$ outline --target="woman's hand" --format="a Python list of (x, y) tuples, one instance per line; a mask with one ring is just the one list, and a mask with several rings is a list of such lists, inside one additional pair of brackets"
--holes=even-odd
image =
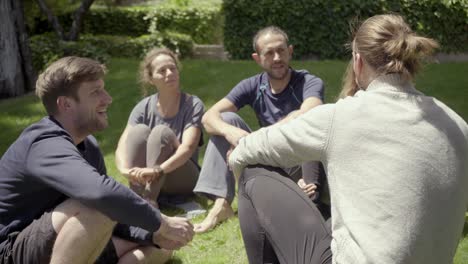
[(153, 181), (159, 177), (158, 172), (156, 171), (152, 168), (147, 168), (133, 167), (128, 171), (130, 180), (144, 185), (149, 182)]

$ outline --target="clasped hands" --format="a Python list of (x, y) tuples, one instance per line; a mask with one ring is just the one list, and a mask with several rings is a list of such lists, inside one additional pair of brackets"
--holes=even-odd
[(153, 181), (158, 179), (163, 175), (163, 171), (160, 167), (156, 165), (156, 166), (152, 168), (146, 168), (148, 167), (143, 168), (137, 167), (130, 168), (128, 172), (129, 180), (143, 185), (153, 182)]

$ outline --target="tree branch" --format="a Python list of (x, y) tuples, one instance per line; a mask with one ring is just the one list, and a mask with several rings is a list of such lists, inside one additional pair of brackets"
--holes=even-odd
[(47, 5), (44, 0), (36, 0), (42, 12), (46, 15), (49, 22), (51, 24), (59, 38), (62, 40), (65, 40), (64, 31), (57, 18), (53, 13), (51, 10)]
[(87, 12), (94, 1), (95, 0), (83, 0), (80, 6), (75, 12), (73, 16), (73, 22), (69, 33), (67, 37), (68, 41), (69, 40), (75, 41), (78, 40), (79, 33), (81, 29), (82, 22), (85, 14)]

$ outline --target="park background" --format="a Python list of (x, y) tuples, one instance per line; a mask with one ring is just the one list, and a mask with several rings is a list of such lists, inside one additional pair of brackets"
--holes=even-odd
[[(292, 68), (305, 69), (323, 79), (326, 87), (325, 99), (328, 104), (336, 101), (341, 85), (341, 79), (350, 55), (344, 44), (350, 40), (350, 24), (376, 14), (394, 12), (401, 13), (416, 32), (436, 39), (442, 44), (439, 53), (423, 70), (415, 82), (418, 89), (443, 101), (468, 121), (468, 63), (466, 57), (468, 46), (468, 0), (336, 0), (170, 0), (148, 1), (112, 0), (23, 0), (24, 25), (30, 57), (25, 60), (32, 65), (33, 72), (38, 73), (52, 61), (64, 56), (73, 55), (92, 57), (107, 64), (109, 71), (106, 80), (106, 87), (113, 98), (113, 103), (109, 109), (109, 128), (96, 135), (104, 154), (109, 174), (122, 183), (128, 184), (115, 168), (114, 153), (117, 142), (126, 124), (129, 113), (142, 96), (137, 79), (138, 64), (143, 54), (152, 47), (165, 46), (177, 51), (182, 59), (181, 86), (183, 91), (199, 96), (204, 102), (207, 109), (224, 96), (239, 81), (260, 72), (260, 68), (250, 59), (252, 48), (251, 39), (257, 29), (269, 25), (278, 25), (290, 35), (290, 41), (294, 48)], [(237, 216), (210, 232), (196, 236), (190, 245), (176, 252), (170, 263), (247, 263)], [(0, 85), (0, 155), (4, 153), (25, 127), (43, 117), (46, 112), (27, 84), (22, 91), (12, 90)], [(468, 221), (465, 226), (454, 261), (458, 264), (468, 263)], [(240, 112), (252, 128), (258, 128), (254, 114), (250, 109), (244, 109)], [(79, 10), (84, 10), (78, 34), (71, 34)], [(211, 205), (209, 201), (197, 198), (208, 210)], [(5, 0), (0, 7), (4, 9), (8, 1), (13, 7), (16, 0)], [(168, 214), (178, 214), (177, 210), (167, 210)], [(48, 19), (45, 13), (53, 16), (57, 20)], [(82, 9), (85, 3), (90, 5), (89, 9)], [(195, 222), (201, 221), (202, 217), (194, 218)], [(0, 64), (0, 81), (3, 72)], [(39, 4), (46, 4), (42, 11)], [(205, 132), (205, 143), (209, 139)], [(234, 202), (235, 211), (238, 205)]]

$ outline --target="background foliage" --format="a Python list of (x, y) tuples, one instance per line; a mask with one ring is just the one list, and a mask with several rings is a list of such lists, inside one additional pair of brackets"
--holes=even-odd
[[(191, 57), (194, 43), (222, 43), (222, 29), (223, 17), (221, 13), (221, 3), (207, 1), (196, 5), (189, 0), (181, 1), (170, 0), (157, 5), (145, 6), (120, 7), (114, 6), (113, 1), (103, 1), (107, 5), (95, 6), (86, 14), (79, 41), (73, 42), (59, 41), (48, 22), (46, 17), (42, 15), (31, 0), (26, 0), (27, 29), (32, 36), (30, 41), (34, 68), (39, 71), (43, 69), (45, 65), (58, 58), (69, 55), (84, 56), (93, 58), (105, 62), (109, 56), (140, 58), (151, 48), (164, 46), (173, 50), (183, 57)], [(65, 29), (71, 27), (73, 8), (63, 6), (63, 0), (47, 0)], [(80, 1), (74, 0), (68, 0), (75, 5)]]
[[(113, 102), (108, 110), (109, 122), (109, 127), (96, 135), (104, 155), (108, 173), (121, 182), (126, 184), (126, 179), (118, 173), (115, 163), (115, 149), (121, 134), (127, 123), (129, 114), (137, 102), (142, 99), (137, 79), (137, 75), (139, 60), (124, 58), (110, 58), (108, 65), (109, 72), (105, 78), (106, 88), (113, 98)], [(241, 80), (257, 73), (261, 70), (252, 60), (246, 61), (182, 60), (183, 67), (181, 73), (181, 86), (183, 91), (196, 95), (203, 100), (206, 108), (210, 107), (229, 92), (229, 90)], [(193, 264), (216, 264), (225, 263), (240, 264), (247, 263), (244, 246), (241, 237), (238, 218), (236, 217), (223, 223), (212, 231), (205, 234), (197, 235), (189, 245), (176, 252), (170, 264), (176, 264), (186, 263)], [(432, 64), (425, 68), (415, 81), (416, 87), (426, 94), (434, 96), (444, 102), (466, 120), (468, 120), (468, 103), (466, 99), (468, 78), (468, 62), (462, 63), (452, 63)], [(0, 101), (0, 110), (2, 114), (0, 118), (0, 157), (8, 147), (18, 136), (24, 128), (43, 117), (46, 113), (40, 102), (33, 94), (26, 96)], [(341, 78), (346, 66), (346, 61), (292, 61), (292, 67), (298, 69), (305, 69), (320, 77), (325, 82), (325, 102), (334, 102), (341, 86)], [(468, 264), (468, 217), (459, 247), (453, 264)], [(253, 130), (258, 128), (255, 115), (248, 106), (241, 110), (240, 114)], [(205, 142), (208, 142), (208, 135), (204, 132)], [(193, 221), (200, 222), (204, 215)], [(233, 207), (237, 209), (236, 198)], [(210, 203), (203, 204), (208, 208)]]
[(133, 38), (128, 36), (98, 35), (82, 35), (79, 41), (75, 42), (67, 42), (58, 40), (55, 34), (49, 33), (34, 36), (30, 38), (30, 44), (33, 61), (33, 67), (38, 70), (42, 69), (51, 62), (59, 58), (72, 55), (92, 58), (104, 63), (111, 57), (124, 57), (141, 58), (150, 48), (165, 46), (178, 53), (183, 57), (190, 56), (193, 46), (193, 41), (189, 35), (169, 31), (158, 34), (148, 34)]
[[(94, 6), (85, 17), (81, 40), (75, 44), (68, 44), (64, 47), (63, 42), (52, 41), (45, 46), (45, 38), (32, 37), (32, 45), (35, 64), (37, 70), (52, 58), (70, 54), (70, 51), (78, 51), (77, 55), (87, 54), (94, 58), (110, 56), (139, 57), (150, 47), (163, 45), (176, 50), (183, 56), (187, 57), (191, 56), (193, 44), (218, 44), (223, 43), (233, 59), (248, 59), (252, 50), (251, 38), (259, 28), (269, 25), (276, 25), (286, 30), (290, 37), (290, 42), (294, 45), (296, 58), (311, 59), (345, 58), (348, 53), (342, 45), (350, 40), (350, 22), (364, 19), (375, 14), (397, 12), (405, 16), (411, 27), (420, 33), (434, 38), (440, 41), (443, 52), (468, 52), (468, 0), (355, 0), (351, 1), (333, 0), (324, 1), (314, 0), (226, 0), (222, 2), (183, 0), (168, 0), (157, 4), (123, 7), (116, 7), (109, 2), (106, 6)], [(27, 5), (31, 17), (27, 18), (30, 34), (35, 35), (52, 31), (45, 17), (38, 15), (37, 11), (31, 4)], [(71, 24), (71, 7), (66, 8), (60, 3), (55, 10), (61, 22), (67, 27)], [(33, 49), (47, 46), (46, 51)], [(57, 0), (47, 0), (54, 2), (64, 2)]]
[[(86, 15), (83, 26), (82, 33), (88, 34), (111, 35), (123, 35), (137, 37), (144, 34), (171, 31), (175, 31), (190, 35), (196, 43), (203, 44), (222, 43), (222, 25), (223, 21), (221, 13), (221, 5), (207, 6), (209, 5), (189, 6), (185, 7), (172, 4), (166, 4), (153, 7), (146, 6), (134, 7), (116, 7), (112, 8), (100, 7), (93, 7)], [(46, 18), (42, 16), (28, 22), (31, 35), (52, 31), (51, 27), (48, 23)], [(58, 19), (68, 28), (71, 25), (73, 12), (69, 11), (59, 13)]]
[(349, 41), (349, 22), (357, 19), (361, 20), (376, 14), (395, 12), (402, 14), (414, 30), (440, 41), (443, 51), (450, 52), (468, 52), (468, 1), (412, 0), (355, 0), (351, 1), (333, 0), (324, 1), (313, 0), (223, 0), (223, 11), (225, 15), (224, 40), (225, 47), (232, 57), (238, 59), (245, 59), (249, 57), (252, 51), (251, 39), (258, 29), (269, 25), (276, 25), (284, 29), (289, 35), (290, 41), (295, 47), (295, 54), (300, 58), (344, 58), (346, 54), (343, 44)]

